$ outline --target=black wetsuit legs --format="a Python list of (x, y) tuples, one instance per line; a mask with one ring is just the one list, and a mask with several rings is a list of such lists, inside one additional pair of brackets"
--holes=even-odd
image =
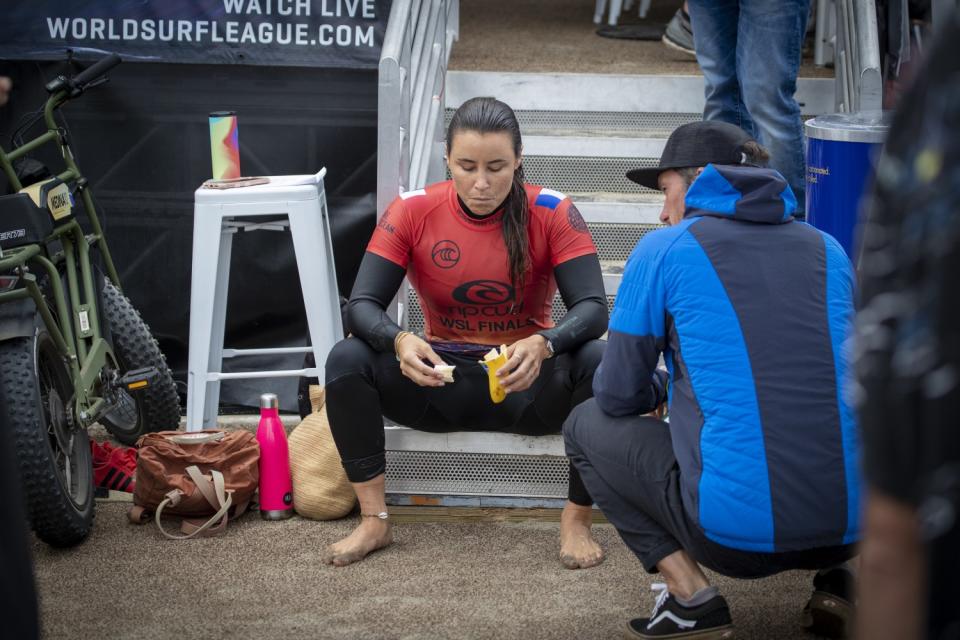
[[(593, 374), (601, 359), (605, 343), (593, 339), (574, 350), (544, 361), (536, 382), (526, 391), (509, 394), (504, 402), (495, 405), (489, 398), (487, 374), (474, 358), (442, 353), (445, 362), (456, 366), (454, 383), (437, 388), (421, 387), (402, 375), (395, 354), (377, 352), (361, 339), (349, 338), (338, 343), (328, 356), (326, 368), (327, 410), (332, 432), (350, 482), (364, 482), (385, 472), (383, 416), (413, 429), (435, 432), (470, 431), (496, 431), (536, 436), (558, 433), (573, 407), (591, 397)], [(592, 502), (576, 470), (571, 467), (568, 499), (577, 504), (589, 506)]]

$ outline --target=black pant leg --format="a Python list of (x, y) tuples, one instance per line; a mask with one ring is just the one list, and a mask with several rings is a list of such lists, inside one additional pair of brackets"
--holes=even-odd
[[(352, 482), (363, 482), (385, 473), (385, 441), (380, 388), (386, 380), (392, 380), (395, 387), (401, 377), (395, 355), (377, 352), (361, 339), (351, 337), (338, 342), (331, 351), (326, 362), (326, 407), (332, 434), (348, 478)], [(408, 380), (404, 388), (405, 399), (399, 415), (392, 416), (401, 423), (413, 423), (425, 409), (427, 401), (423, 388)]]
[[(535, 435), (546, 433), (556, 433), (562, 430), (563, 422), (569, 415), (572, 409), (592, 396), (592, 386), (593, 376), (602, 358), (606, 343), (599, 340), (591, 340), (571, 352), (559, 355), (551, 361), (544, 362), (546, 370), (541, 375), (547, 377), (539, 389), (531, 406), (512, 429), (517, 433)], [(568, 500), (580, 506), (592, 506), (593, 500), (576, 467), (570, 462), (569, 469)]]
[[(492, 429), (527, 435), (542, 435), (559, 432), (571, 407), (592, 395), (592, 376), (602, 357), (604, 342), (593, 340), (575, 351), (545, 362), (541, 375), (534, 387), (500, 406), (491, 405), (486, 394), (486, 374), (478, 373), (475, 363), (469, 359), (451, 360), (458, 365), (456, 382), (439, 389), (420, 387), (402, 375), (394, 355), (377, 352), (359, 338), (349, 338), (337, 343), (328, 357), (326, 368), (327, 411), (332, 433), (349, 479), (353, 482), (364, 482), (385, 472), (383, 415), (408, 427), (430, 431), (454, 431), (466, 428), (481, 430)], [(572, 465), (568, 498), (576, 504), (589, 505), (593, 502)], [(522, 394), (531, 394), (532, 398), (523, 399)]]
[(660, 560), (683, 547), (664, 523), (682, 519), (682, 505), (679, 498), (679, 481), (667, 424), (653, 418), (634, 416), (618, 418), (607, 415), (591, 399), (574, 409), (563, 426), (567, 455), (578, 470), (591, 496), (647, 570), (653, 574)]
[(592, 389), (593, 376), (601, 361), (606, 343), (599, 340), (591, 340), (571, 352), (558, 355), (554, 358), (544, 361), (540, 377), (532, 388), (534, 395), (529, 410), (524, 413), (513, 427), (512, 432), (528, 435), (536, 435), (561, 432), (563, 424), (573, 408), (593, 396)]
[(584, 483), (597, 504), (647, 570), (654, 573), (658, 562), (675, 551), (684, 549), (699, 563), (723, 575), (738, 578), (758, 578), (793, 569), (821, 569), (841, 563), (855, 554), (854, 546), (850, 545), (775, 553), (759, 553), (730, 548), (709, 540), (686, 513), (680, 489), (680, 471), (677, 465), (667, 424), (652, 417), (636, 416), (614, 417), (604, 413), (591, 399), (577, 407), (563, 426), (567, 455), (580, 472)]

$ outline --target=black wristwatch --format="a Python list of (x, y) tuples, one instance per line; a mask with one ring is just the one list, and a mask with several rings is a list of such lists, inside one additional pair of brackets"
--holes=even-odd
[(545, 338), (547, 351), (548, 351), (548, 358), (551, 358), (555, 356), (555, 350), (551, 339), (544, 335), (540, 334)]

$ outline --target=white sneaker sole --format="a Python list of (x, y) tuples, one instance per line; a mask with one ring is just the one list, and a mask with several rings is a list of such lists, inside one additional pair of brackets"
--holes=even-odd
[(689, 49), (676, 43), (664, 35), (661, 39), (662, 43), (673, 50), (681, 52), (695, 59), (696, 55), (695, 50)]

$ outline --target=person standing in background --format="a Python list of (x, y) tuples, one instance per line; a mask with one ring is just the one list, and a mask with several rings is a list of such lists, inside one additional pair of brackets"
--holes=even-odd
[(805, 212), (805, 168), (802, 123), (799, 106), (794, 97), (801, 58), (802, 45), (810, 8), (810, 0), (783, 0), (779, 2), (760, 0), (688, 0), (687, 5), (691, 19), (696, 56), (705, 78), (705, 97), (704, 120), (718, 120), (739, 126), (766, 148), (770, 154), (770, 165), (786, 178), (797, 199), (797, 216), (802, 217)]

